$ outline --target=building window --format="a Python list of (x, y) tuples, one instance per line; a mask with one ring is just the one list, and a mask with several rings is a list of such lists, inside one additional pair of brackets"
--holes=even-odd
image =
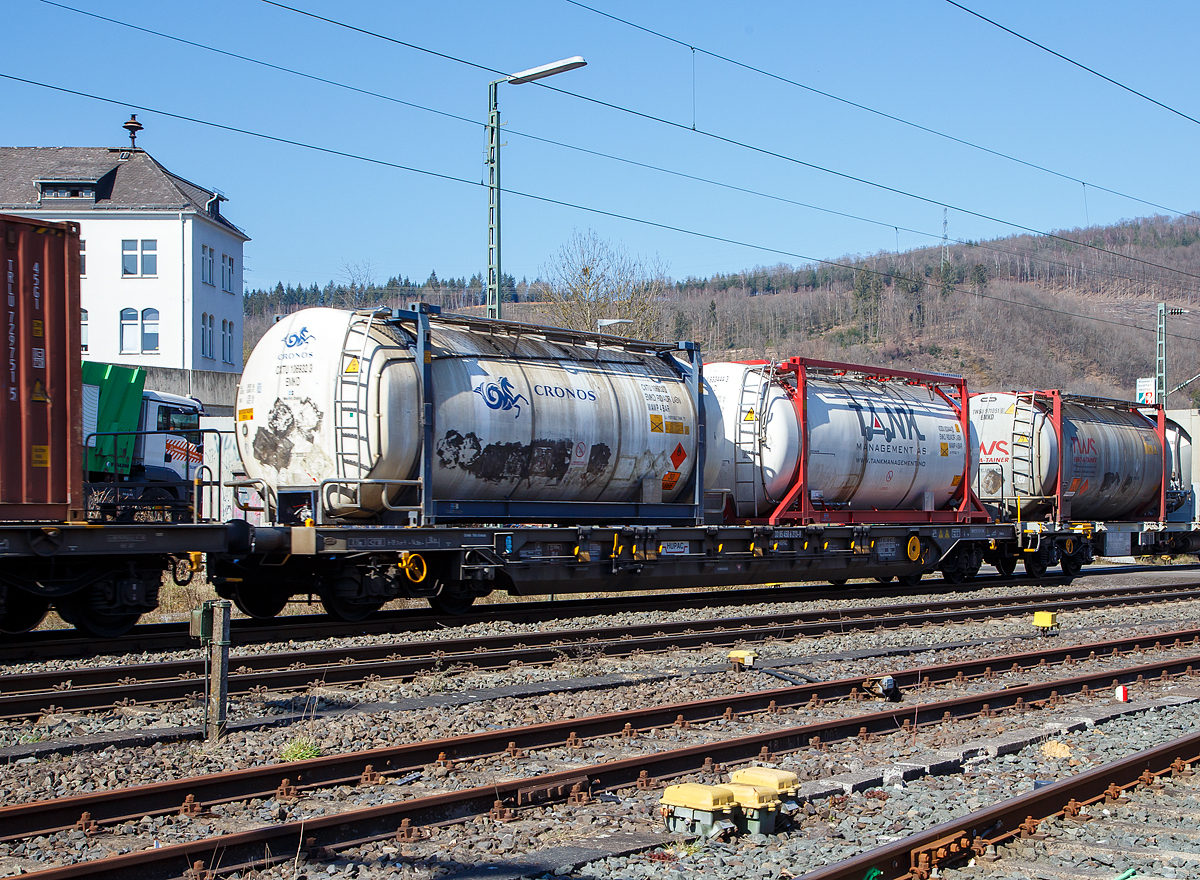
[(201, 266), (201, 279), (202, 283), (214, 284), (214, 251), (206, 245), (202, 245)]
[(142, 275), (147, 276), (153, 276), (157, 275), (157, 240), (142, 240), (141, 245), (142, 257), (141, 261), (142, 265)]
[(232, 293), (234, 290), (234, 258), (223, 254), (222, 257), (222, 272), (221, 289)]
[(215, 317), (210, 314), (208, 318), (208, 337), (209, 351), (208, 356), (211, 358), (215, 358)]
[(137, 275), (138, 264), (137, 253), (137, 240), (122, 240), (122, 276), (129, 276)]
[(88, 311), (85, 309), (81, 309), (81, 351), (86, 354), (89, 350), (88, 335)]
[[(157, 240), (140, 240), (140, 276), (157, 276)], [(139, 276), (139, 242), (135, 240), (122, 240), (122, 276)]]
[(138, 311), (131, 309), (121, 309), (120, 316), (120, 353), (138, 353), (140, 350), (138, 346), (139, 340)]
[(86, 276), (86, 252), (85, 254), (86, 244), (85, 240), (80, 240), (80, 276)]
[(222, 359), (223, 362), (228, 362), (227, 320), (223, 320), (221, 326)]
[(141, 336), (141, 349), (143, 353), (158, 352), (159, 348), (159, 311), (155, 309), (144, 309), (141, 314), (142, 323)]
[(228, 325), (228, 352), (226, 362), (232, 364), (236, 363), (235, 357), (234, 328), (234, 322), (230, 321)]

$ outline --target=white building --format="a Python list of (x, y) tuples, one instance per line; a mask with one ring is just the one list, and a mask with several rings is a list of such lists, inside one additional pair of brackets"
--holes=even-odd
[(242, 252), (248, 236), (221, 215), (219, 208), (224, 197), (169, 172), (143, 150), (75, 147), (0, 147), (0, 211), (54, 221), (76, 221), (81, 229), (81, 288), (83, 357), (101, 362), (239, 373), (242, 368)]

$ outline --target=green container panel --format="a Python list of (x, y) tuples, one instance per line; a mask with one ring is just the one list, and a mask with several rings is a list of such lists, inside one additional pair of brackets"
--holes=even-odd
[[(140, 368), (90, 362), (85, 362), (82, 367), (85, 421), (83, 434), (87, 452), (86, 468), (89, 472), (128, 475), (132, 462), (137, 436), (131, 435), (126, 437), (100, 436), (88, 438), (89, 434), (102, 435), (113, 432), (137, 432), (142, 405), (146, 372)], [(93, 410), (95, 414), (94, 424), (91, 419)]]

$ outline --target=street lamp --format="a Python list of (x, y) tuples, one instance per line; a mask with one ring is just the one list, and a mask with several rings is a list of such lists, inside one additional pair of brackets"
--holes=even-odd
[(501, 286), (500, 165), (499, 116), (497, 94), (499, 84), (506, 82), (515, 85), (523, 84), (585, 66), (586, 62), (582, 56), (573, 56), (556, 62), (525, 70), (489, 83), (489, 106), (487, 159), (489, 200), (487, 302), (487, 315), (489, 319), (501, 319)]
[(597, 332), (601, 332), (602, 329), (609, 326), (624, 324), (631, 324), (635, 322), (630, 319), (600, 319), (596, 321), (596, 326)]

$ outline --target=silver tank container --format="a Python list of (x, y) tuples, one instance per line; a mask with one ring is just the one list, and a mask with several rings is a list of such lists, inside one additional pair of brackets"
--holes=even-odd
[(794, 388), (771, 376), (763, 364), (716, 363), (705, 365), (705, 378), (713, 403), (706, 403), (706, 418), (724, 426), (722, 443), (708, 447), (708, 462), (721, 465), (715, 484), (730, 489), (736, 517), (766, 516), (778, 505), (798, 478), (801, 457), (807, 449), (809, 490), (820, 494), (812, 503), (839, 509), (860, 510), (945, 509), (962, 497), (964, 466), (969, 457), (973, 469), (975, 442), (968, 442), (953, 407), (923, 387), (898, 383), (809, 377), (807, 383), (808, 438), (803, 438), (799, 416), (793, 402)]
[[(616, 348), (563, 344), (495, 323), (487, 332), (433, 319), (431, 349), (434, 410), (433, 491), (438, 499), (578, 501), (675, 501), (690, 478), (696, 461), (696, 408), (683, 378), (659, 357)], [(399, 490), (357, 485), (352, 481), (415, 479), (418, 475), (422, 446), (420, 382), (411, 332), (349, 311), (310, 308), (283, 318), (266, 333), (247, 361), (238, 393), (236, 433), (247, 476), (263, 481), (272, 492), (290, 488), (311, 489), (330, 479), (321, 496), (326, 515), (370, 515), (401, 494)]]
[[(1142, 413), (1064, 398), (1061, 406), (1062, 438), (1053, 425), (1051, 398), (1036, 397), (1032, 406), (1030, 394), (984, 393), (971, 397), (971, 421), (979, 440), (980, 463), (976, 491), (981, 501), (1000, 506), (1029, 519), (1051, 513), (1061, 451), (1063, 495), (1070, 505), (1071, 520), (1116, 521), (1157, 517), (1157, 510), (1150, 510), (1161, 486), (1163, 459), (1154, 421)], [(1182, 488), (1190, 487), (1191, 439), (1177, 423), (1166, 420), (1168, 475), (1167, 512), (1177, 509), (1183, 502)]]

